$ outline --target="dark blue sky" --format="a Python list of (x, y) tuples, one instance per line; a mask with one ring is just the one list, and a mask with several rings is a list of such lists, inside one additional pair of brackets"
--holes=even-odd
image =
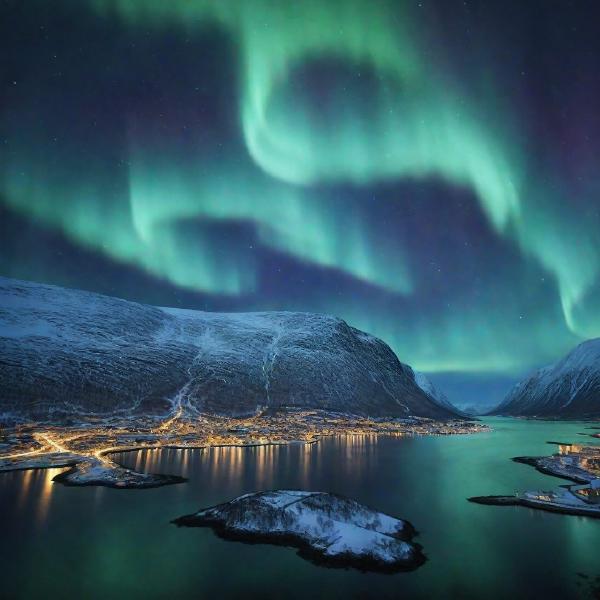
[(291, 309), (333, 313), (389, 342), (402, 360), (431, 374), (458, 404), (492, 404), (521, 374), (559, 357), (579, 341), (600, 335), (600, 45), (597, 34), (598, 12), (595, 2), (371, 2), (360, 0), (269, 2), (265, 0), (175, 0), (168, 3), (137, 0), (0, 1), (1, 98), (0, 120), (0, 270), (1, 274), (93, 290), (146, 302), (215, 310)]

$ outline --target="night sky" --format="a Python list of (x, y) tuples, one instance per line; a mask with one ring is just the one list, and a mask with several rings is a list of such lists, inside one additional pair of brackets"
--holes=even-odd
[(580, 341), (600, 334), (600, 11), (595, 1), (540, 1), (229, 0), (0, 0), (0, 274), (97, 291), (149, 303), (213, 310), (301, 310), (333, 313), (387, 341), (402, 360), (432, 375), (458, 404), (499, 401), (510, 383), (533, 368), (555, 360)]

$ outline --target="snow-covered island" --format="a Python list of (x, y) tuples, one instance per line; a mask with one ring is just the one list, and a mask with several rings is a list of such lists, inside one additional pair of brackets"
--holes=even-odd
[(222, 538), (252, 542), (262, 542), (297, 547), (299, 555), (314, 562), (331, 566), (351, 567), (367, 570), (392, 572), (417, 568), (426, 560), (419, 545), (411, 542), (416, 533), (410, 523), (373, 510), (353, 500), (329, 493), (319, 492), (279, 490), (246, 494), (226, 503), (203, 509), (193, 514), (178, 518), (173, 522), (179, 526), (210, 527)]
[(565, 444), (559, 444), (559, 452), (549, 457), (515, 457), (513, 461), (530, 465), (542, 473), (573, 481), (576, 485), (565, 486), (549, 491), (528, 491), (506, 496), (482, 496), (469, 498), (469, 501), (482, 504), (505, 506), (518, 505), (559, 513), (600, 518), (600, 447)]

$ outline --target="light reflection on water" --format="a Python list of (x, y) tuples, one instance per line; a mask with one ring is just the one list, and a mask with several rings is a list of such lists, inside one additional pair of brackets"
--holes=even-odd
[(64, 468), (50, 468), (11, 472), (1, 475), (9, 481), (18, 482), (18, 492), (16, 505), (20, 513), (33, 514), (36, 522), (42, 525), (46, 519), (51, 505), (54, 487), (53, 478), (57, 475), (65, 470)]
[[(494, 433), (468, 436), (417, 438), (364, 435), (332, 437), (307, 445), (148, 450), (112, 455), (116, 461), (141, 471), (181, 475), (190, 478), (187, 483), (148, 490), (118, 490), (98, 487), (70, 488), (51, 482), (61, 468), (0, 474), (0, 513), (3, 522), (0, 543), (3, 570), (12, 576), (0, 584), (0, 597), (44, 597), (53, 596), (74, 597), (235, 597), (257, 594), (307, 598), (319, 590), (319, 595), (436, 598), (577, 597), (586, 589), (576, 572), (600, 576), (600, 522), (514, 507), (490, 507), (466, 503), (466, 496), (509, 493), (515, 490), (552, 488), (564, 482), (509, 460), (514, 455), (541, 455), (561, 450), (545, 441), (582, 442), (583, 425), (496, 420)], [(211, 531), (178, 529), (169, 523), (174, 518), (248, 492), (276, 488), (319, 490), (343, 494), (389, 514), (410, 520), (421, 533), (418, 539), (430, 560), (416, 572), (391, 576), (318, 568), (297, 557), (294, 551), (270, 546), (250, 546), (219, 540)]]
[(114, 454), (113, 458), (118, 462), (123, 462), (139, 471), (150, 473), (169, 473), (189, 477), (192, 470), (201, 469), (202, 478), (206, 485), (211, 486), (218, 480), (220, 484), (224, 483), (231, 485), (242, 479), (251, 479), (256, 489), (268, 489), (273, 487), (281, 470), (294, 472), (302, 486), (309, 485), (311, 470), (319, 469), (324, 457), (334, 452), (343, 458), (339, 465), (338, 476), (360, 478), (364, 472), (369, 470), (377, 458), (377, 436), (373, 434), (357, 434), (353, 435), (328, 437), (326, 445), (322, 443), (297, 443), (286, 445), (234, 446), (220, 446), (201, 449), (146, 449), (131, 453)]

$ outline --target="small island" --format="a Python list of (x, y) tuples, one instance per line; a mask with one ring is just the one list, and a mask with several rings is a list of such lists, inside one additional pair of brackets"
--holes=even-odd
[(222, 538), (255, 543), (268, 543), (296, 547), (300, 556), (318, 564), (337, 567), (351, 567), (368, 571), (391, 572), (415, 569), (426, 561), (419, 545), (411, 542), (416, 533), (414, 527), (407, 522), (370, 509), (353, 500), (329, 493), (320, 492), (280, 490), (246, 494), (226, 503), (203, 509), (193, 514), (181, 517), (173, 521), (177, 526), (210, 527)]
[(501, 495), (470, 497), (469, 501), (480, 504), (504, 506), (517, 505), (559, 513), (600, 518), (600, 447), (558, 443), (559, 452), (549, 457), (514, 457), (513, 461), (533, 466), (542, 473), (573, 481), (576, 485), (563, 486), (551, 491), (528, 491), (511, 495)]

